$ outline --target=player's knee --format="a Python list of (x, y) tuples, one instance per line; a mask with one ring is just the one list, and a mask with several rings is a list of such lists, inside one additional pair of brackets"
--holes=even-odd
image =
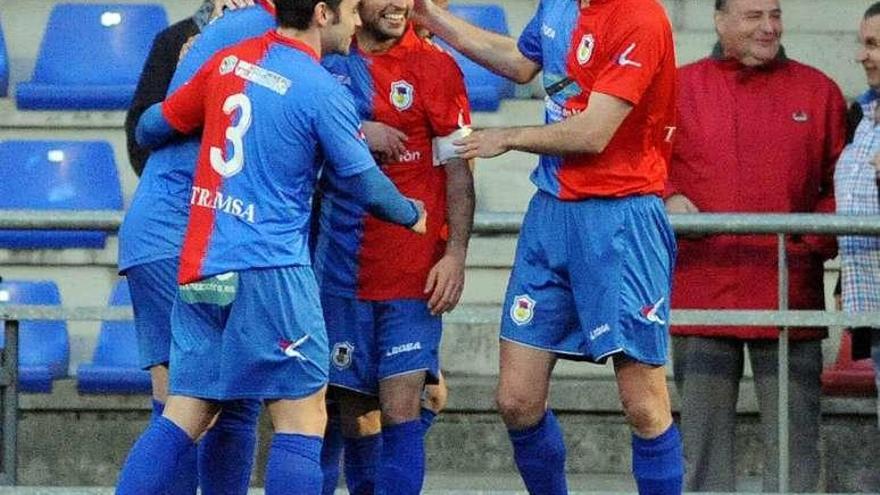
[(653, 438), (663, 433), (669, 426), (672, 420), (669, 410), (656, 401), (640, 399), (625, 400), (623, 404), (624, 413), (629, 424), (636, 434), (644, 438)]
[(382, 424), (387, 425), (399, 424), (415, 420), (420, 418), (421, 401), (418, 394), (407, 394), (413, 396), (405, 396), (397, 395), (393, 397), (383, 398), (381, 405), (381, 414)]
[(526, 395), (499, 391), (496, 397), (496, 405), (501, 416), (508, 428), (515, 429), (525, 428), (534, 425), (543, 417), (546, 407), (544, 401), (536, 400)]

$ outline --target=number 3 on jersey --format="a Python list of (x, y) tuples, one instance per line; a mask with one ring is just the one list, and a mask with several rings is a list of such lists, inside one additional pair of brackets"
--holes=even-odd
[(223, 150), (215, 146), (210, 147), (210, 162), (212, 167), (217, 173), (226, 178), (232, 177), (242, 170), (244, 163), (243, 136), (250, 127), (252, 116), (252, 106), (248, 97), (241, 92), (228, 97), (223, 104), (223, 110), (226, 115), (232, 115), (236, 109), (240, 109), (239, 121), (233, 126), (226, 127), (225, 136), (231, 146), (231, 157), (226, 161), (223, 156)]

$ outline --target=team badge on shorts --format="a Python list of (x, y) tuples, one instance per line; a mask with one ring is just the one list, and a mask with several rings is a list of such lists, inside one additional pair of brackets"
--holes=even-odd
[(234, 55), (230, 55), (224, 58), (219, 68), (220, 75), (226, 75), (233, 71), (238, 62), (238, 58)]
[(338, 342), (334, 344), (331, 354), (331, 361), (336, 368), (340, 370), (348, 368), (351, 364), (354, 347), (350, 342)]
[(510, 309), (510, 316), (514, 323), (521, 326), (529, 323), (533, 319), (535, 304), (537, 303), (527, 295), (517, 295), (514, 299)]
[(584, 65), (589, 62), (593, 55), (595, 44), (595, 37), (591, 34), (586, 34), (581, 39), (576, 52), (577, 61), (580, 65)]
[(396, 81), (391, 84), (390, 100), (393, 106), (400, 111), (404, 111), (411, 107), (414, 97), (414, 89), (412, 85), (404, 80)]

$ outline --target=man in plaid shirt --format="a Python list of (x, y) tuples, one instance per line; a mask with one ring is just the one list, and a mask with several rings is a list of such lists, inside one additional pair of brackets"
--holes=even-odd
[[(842, 153), (837, 165), (835, 175), (835, 189), (837, 193), (837, 213), (844, 215), (880, 215), (878, 188), (880, 184), (880, 82), (880, 2), (876, 2), (867, 9), (859, 27), (859, 46), (856, 58), (865, 71), (869, 89), (857, 99), (863, 114), (852, 142)], [(865, 312), (880, 311), (880, 237), (841, 236), (838, 241), (841, 260), (843, 306), (846, 312)], [(870, 340), (871, 352), (876, 370), (880, 370), (880, 328), (853, 328), (855, 342)], [(880, 388), (880, 374), (878, 374), (878, 388)]]

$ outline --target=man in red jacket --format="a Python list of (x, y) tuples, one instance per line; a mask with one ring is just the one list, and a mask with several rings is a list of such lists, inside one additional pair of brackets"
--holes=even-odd
[[(715, 21), (719, 42), (711, 56), (679, 69), (678, 126), (671, 165), (666, 204), (669, 213), (725, 212), (772, 213), (834, 212), (833, 168), (844, 143), (844, 99), (834, 82), (817, 70), (787, 58), (780, 45), (782, 22), (779, 0), (716, 0)], [(764, 445), (764, 491), (776, 491), (778, 482), (777, 389), (777, 327), (672, 327), (675, 382), (682, 399), (682, 428), (687, 466), (687, 491), (735, 491), (734, 439), (737, 395), (743, 371), (744, 351), (748, 346), (761, 415)], [(739, 236), (719, 235), (681, 240), (672, 298), (673, 308), (778, 309), (776, 236)], [(794, 492), (817, 492), (819, 466), (818, 437), (821, 358), (821, 339), (827, 335), (825, 329), (811, 329), (792, 332), (790, 405), (792, 466), (790, 477)], [(834, 238), (789, 237), (790, 308), (813, 309), (823, 308), (823, 261), (835, 255)]]

